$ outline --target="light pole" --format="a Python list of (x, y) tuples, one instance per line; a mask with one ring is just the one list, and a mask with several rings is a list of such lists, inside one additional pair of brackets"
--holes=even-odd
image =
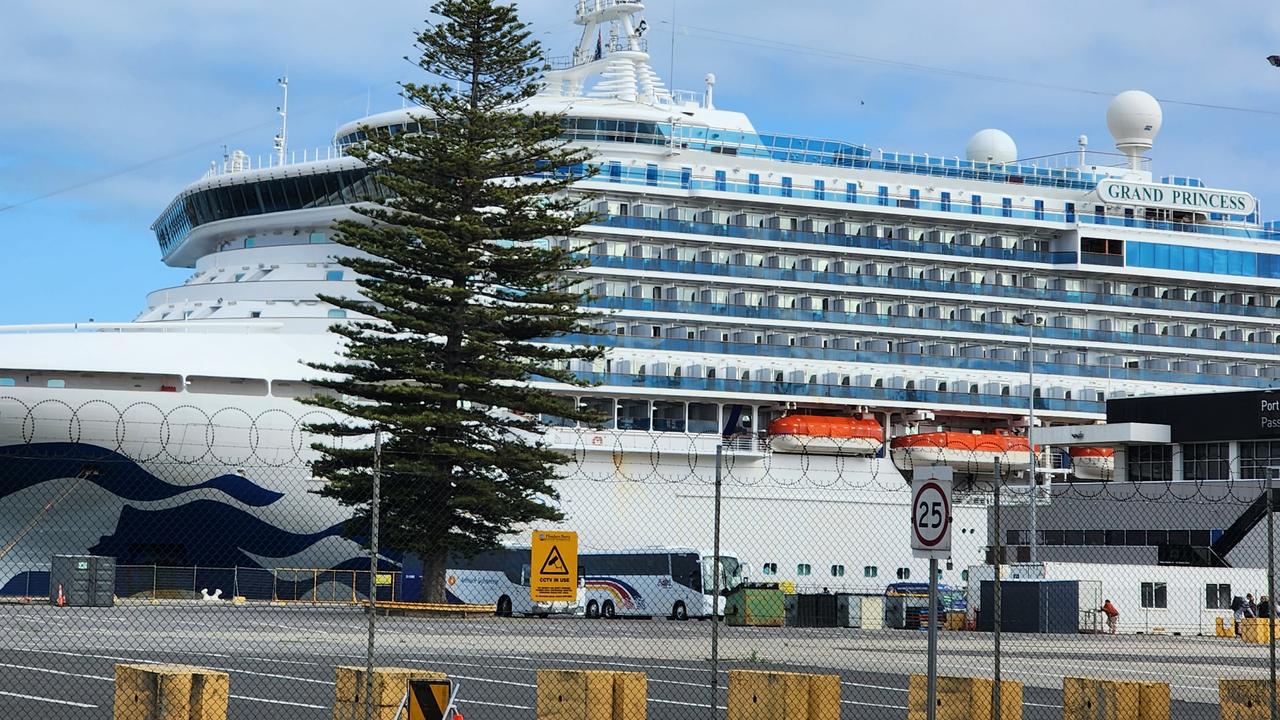
[(1029, 562), (1034, 563), (1038, 562), (1037, 519), (1037, 488), (1036, 479), (1037, 471), (1036, 454), (1033, 433), (1035, 419), (1034, 410), (1035, 393), (1034, 380), (1034, 332), (1036, 325), (1043, 325), (1043, 319), (1032, 312), (1014, 319), (1014, 324), (1028, 326), (1028, 353), (1027, 358), (1029, 383), (1028, 388), (1028, 421), (1027, 436), (1029, 448), (1029, 512), (1028, 516), (1029, 550)]

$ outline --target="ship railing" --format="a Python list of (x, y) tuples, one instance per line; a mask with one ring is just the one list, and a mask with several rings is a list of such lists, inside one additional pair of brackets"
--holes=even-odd
[(203, 178), (217, 177), (239, 173), (307, 163), (321, 162), (339, 159), (347, 156), (344, 148), (334, 145), (312, 148), (289, 149), (283, 159), (276, 152), (265, 155), (248, 155), (238, 151), (225, 156), (221, 162), (215, 161), (210, 163), (210, 167), (205, 173)]
[[(116, 565), (115, 594), (120, 602), (259, 602), (319, 605), (359, 605), (367, 602), (370, 586), (370, 570), (312, 568), (270, 568), (146, 565)], [(379, 571), (373, 582), (378, 601), (402, 602), (404, 590), (401, 571)]]
[(153, 332), (184, 333), (193, 331), (206, 332), (250, 332), (255, 333), (274, 332), (283, 327), (283, 323), (277, 322), (246, 321), (240, 322), (203, 320), (192, 322), (180, 320), (167, 321), (135, 322), (110, 323), (104, 322), (32, 324), (18, 325), (0, 325), (0, 334), (42, 334), (88, 332)]

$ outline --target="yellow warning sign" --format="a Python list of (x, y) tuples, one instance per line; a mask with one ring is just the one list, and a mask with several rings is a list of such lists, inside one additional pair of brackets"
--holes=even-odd
[(570, 531), (536, 531), (532, 533), (530, 572), (530, 596), (532, 601), (574, 601), (577, 596), (577, 533)]
[(448, 716), (453, 714), (450, 707), (454, 699), (454, 686), (450, 680), (411, 680), (407, 693), (406, 714), (408, 720), (451, 720)]

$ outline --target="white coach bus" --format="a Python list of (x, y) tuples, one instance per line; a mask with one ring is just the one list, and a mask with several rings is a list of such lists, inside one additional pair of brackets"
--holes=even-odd
[[(723, 613), (723, 598), (712, 598), (714, 565), (711, 554), (688, 548), (641, 548), (580, 552), (579, 571), (586, 583), (585, 612), (588, 618), (642, 617), (663, 616), (673, 619), (704, 618)], [(737, 558), (721, 554), (720, 558), (721, 588), (724, 592), (743, 582), (743, 567)]]
[(584, 615), (586, 590), (583, 575), (579, 571), (577, 597), (574, 602), (533, 602), (530, 596), (530, 570), (531, 548), (509, 546), (467, 557), (459, 555), (450, 557), (446, 571), (446, 590), (450, 602), (471, 604), (494, 605), (498, 616), (526, 615), (545, 617), (552, 615)]

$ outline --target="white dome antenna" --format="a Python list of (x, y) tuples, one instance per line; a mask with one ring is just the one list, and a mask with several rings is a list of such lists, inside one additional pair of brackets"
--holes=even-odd
[(1004, 164), (1014, 162), (1017, 158), (1017, 148), (1015, 142), (1007, 133), (999, 129), (987, 128), (979, 131), (972, 136), (966, 145), (965, 156), (968, 161), (978, 162)]
[(1107, 109), (1106, 117), (1108, 128), (1115, 141), (1117, 150), (1129, 157), (1129, 169), (1140, 170), (1140, 162), (1145, 153), (1151, 150), (1154, 139), (1162, 126), (1162, 110), (1157, 100), (1148, 93), (1138, 90), (1130, 90), (1121, 93), (1112, 100)]

